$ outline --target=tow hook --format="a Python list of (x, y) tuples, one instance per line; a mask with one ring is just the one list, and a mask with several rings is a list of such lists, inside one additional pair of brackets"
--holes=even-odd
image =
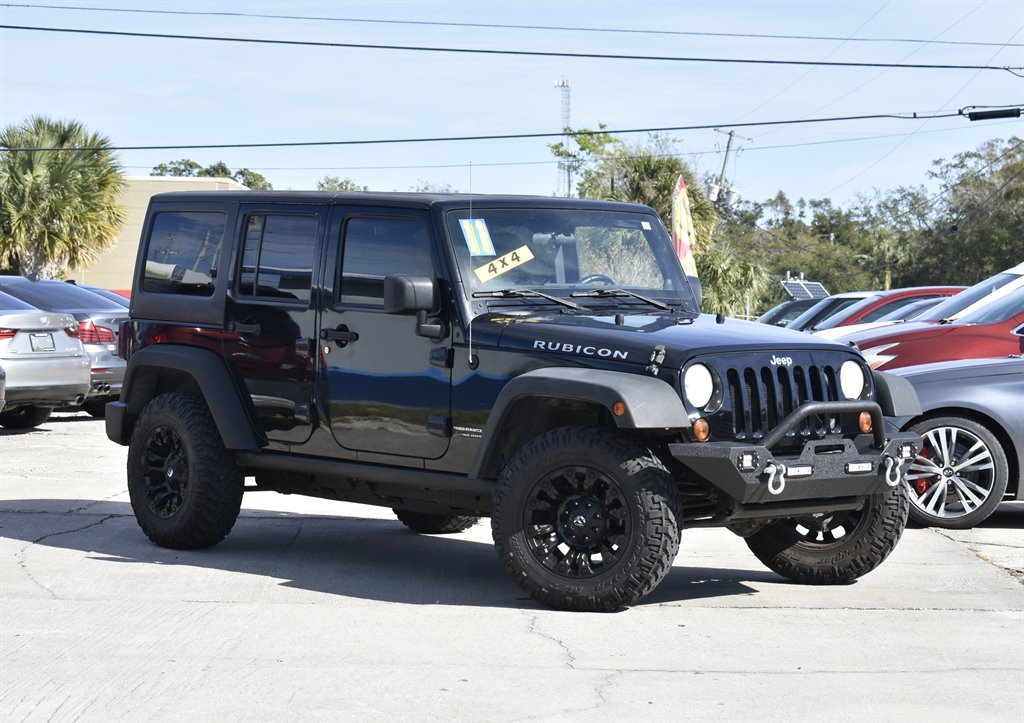
[(903, 459), (897, 460), (889, 455), (884, 455), (885, 473), (885, 480), (888, 486), (895, 487), (900, 483), (901, 477), (900, 468), (906, 460)]
[(769, 493), (773, 495), (779, 495), (785, 490), (785, 478), (787, 470), (786, 465), (779, 463), (769, 463), (764, 470), (769, 475), (767, 484)]

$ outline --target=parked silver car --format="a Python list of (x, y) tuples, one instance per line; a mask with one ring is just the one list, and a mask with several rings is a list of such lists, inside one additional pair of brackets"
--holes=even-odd
[(1012, 357), (942, 362), (894, 369), (891, 373), (902, 376), (912, 383), (919, 397), (923, 414), (905, 422), (902, 429), (920, 433), (923, 438), (922, 451), (911, 464), (905, 477), (911, 503), (910, 517), (922, 525), (954, 529), (970, 528), (985, 520), (1003, 500), (1024, 500), (1024, 358)]
[(127, 363), (117, 355), (117, 340), (120, 323), (129, 319), (128, 309), (124, 305), (72, 284), (50, 280), (33, 280), (19, 276), (0, 276), (0, 289), (40, 309), (71, 314), (78, 322), (81, 341), (92, 360), (91, 384), (83, 408), (93, 416), (103, 417), (105, 403), (118, 399)]
[(38, 426), (48, 418), (53, 407), (83, 404), (90, 386), (90, 359), (78, 337), (78, 326), (73, 316), (40, 310), (0, 291), (0, 362), (6, 375), (5, 404), (0, 412), (0, 426), (11, 428), (29, 428)]

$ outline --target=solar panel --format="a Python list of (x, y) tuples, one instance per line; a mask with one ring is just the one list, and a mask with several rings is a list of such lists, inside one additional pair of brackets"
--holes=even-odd
[(797, 300), (806, 299), (823, 299), (830, 295), (821, 283), (790, 279), (781, 282), (784, 289), (791, 299)]

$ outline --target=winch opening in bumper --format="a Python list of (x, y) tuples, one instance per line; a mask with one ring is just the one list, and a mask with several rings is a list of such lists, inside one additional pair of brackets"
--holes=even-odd
[[(796, 410), (785, 418), (775, 430), (753, 444), (738, 442), (672, 443), (668, 449), (676, 460), (741, 504), (754, 505), (862, 496), (879, 492), (900, 483), (907, 465), (921, 447), (920, 436), (909, 433), (886, 433), (880, 409), (874, 402), (815, 402)], [(871, 433), (837, 439), (809, 440), (796, 452), (790, 449), (774, 450), (789, 429), (794, 429), (810, 414), (849, 413), (854, 410), (870, 412), (874, 426)]]

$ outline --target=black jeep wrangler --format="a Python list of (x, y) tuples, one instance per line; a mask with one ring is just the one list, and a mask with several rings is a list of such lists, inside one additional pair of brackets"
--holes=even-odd
[(106, 405), (107, 435), (128, 448), (127, 476), (132, 506), (145, 535), (161, 546), (186, 549), (217, 544), (234, 526), (244, 490), (269, 490), (387, 506), (413, 531), (431, 534), (460, 532), (488, 515), (500, 560), (517, 583), (536, 599), (560, 609), (612, 610), (634, 603), (656, 586), (674, 563), (681, 527), (726, 526), (742, 537), (762, 563), (789, 579), (812, 584), (846, 583), (872, 570), (893, 550), (909, 512), (900, 469), (920, 446), (920, 438), (891, 430), (884, 418), (918, 413), (916, 395), (902, 379), (871, 372), (856, 349), (765, 325), (699, 314), (699, 286), (684, 274), (662, 222), (651, 208), (629, 204), (535, 197), (353, 193), (210, 192), (162, 194), (151, 199), (136, 266), (130, 319), (119, 336), (127, 370), (120, 401)]

